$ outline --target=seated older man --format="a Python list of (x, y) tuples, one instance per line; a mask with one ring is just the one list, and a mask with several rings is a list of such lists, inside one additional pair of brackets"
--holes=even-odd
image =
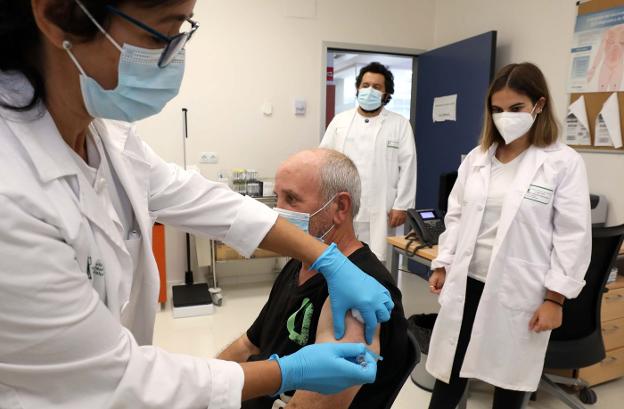
[[(383, 356), (383, 360), (379, 361), (376, 381), (372, 384), (352, 388), (335, 395), (326, 396), (306, 391), (295, 391), (279, 397), (263, 397), (242, 403), (244, 409), (267, 409), (285, 407), (287, 402), (289, 408), (364, 408), (368, 409), (383, 408), (397, 386), (408, 364), (405, 358), (408, 347), (404, 314), (401, 302), (401, 294), (387, 270), (367, 246), (356, 239), (352, 222), (359, 208), (360, 194), (360, 180), (356, 167), (350, 159), (337, 151), (317, 149), (296, 154), (283, 163), (276, 174), (275, 187), (278, 211), (314, 236), (328, 243), (334, 243), (352, 262), (387, 288), (395, 304), (390, 321), (379, 325), (369, 349)], [(221, 353), (218, 358), (240, 362), (267, 359), (273, 354), (283, 355), (292, 353), (309, 344), (324, 342), (335, 342), (332, 317), (326, 282), (322, 276), (297, 260), (289, 260), (275, 281), (268, 300), (249, 330)], [(346, 317), (345, 336), (337, 342), (365, 342), (364, 325), (350, 313)]]

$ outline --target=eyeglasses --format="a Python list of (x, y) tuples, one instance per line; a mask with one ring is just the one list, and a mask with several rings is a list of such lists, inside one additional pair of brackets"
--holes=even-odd
[(168, 36), (163, 34), (140, 21), (126, 14), (112, 6), (106, 6), (109, 11), (148, 32), (156, 38), (166, 44), (158, 63), (159, 68), (163, 68), (170, 64), (178, 53), (184, 48), (186, 44), (191, 38), (195, 32), (199, 27), (199, 23), (189, 18), (185, 18), (185, 21), (191, 24), (191, 28), (188, 32), (183, 32), (173, 36)]

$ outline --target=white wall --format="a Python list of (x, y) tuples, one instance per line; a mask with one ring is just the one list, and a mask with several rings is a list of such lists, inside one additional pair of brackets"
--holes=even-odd
[[(535, 63), (542, 69), (548, 81), (558, 116), (562, 121), (567, 111), (568, 99), (566, 88), (575, 18), (577, 13), (576, 1), (572, 0), (471, 0), (436, 0), (434, 43), (436, 47), (491, 30), (498, 30), (497, 63), (497, 69), (508, 63), (528, 61)], [(610, 204), (608, 224), (624, 224), (624, 191), (622, 179), (624, 175), (624, 155), (587, 153), (582, 153), (588, 172), (590, 190), (594, 193), (601, 193), (607, 196)], [(618, 183), (612, 175), (619, 175)]]
[[(318, 145), (321, 113), (322, 68), (322, 41), (340, 42), (421, 49), (430, 49), (433, 43), (434, 0), (317, 0), (316, 18), (308, 19), (283, 17), (283, 3), (295, 0), (198, 0), (194, 16), (202, 25), (187, 49), (187, 71), (180, 95), (159, 115), (140, 124), (139, 130), (143, 138), (166, 160), (182, 163), (181, 127), (181, 107), (189, 108), (189, 164), (196, 164), (201, 151), (213, 151), (219, 154), (219, 165), (200, 165), (202, 174), (213, 179), (218, 170), (238, 167), (255, 168), (264, 177), (272, 177), (279, 163), (295, 152)], [(167, 264), (170, 281), (182, 280), (184, 268), (184, 250), (181, 233), (167, 229)], [(292, 105), (295, 98), (307, 99), (308, 111), (305, 117), (294, 117)], [(263, 117), (260, 106), (266, 100), (272, 102), (275, 111), (272, 117)], [(315, 0), (297, 0), (309, 4)]]
[[(511, 62), (532, 61), (542, 69), (547, 77), (559, 118), (564, 118), (568, 101), (565, 85), (567, 77), (576, 11), (575, 0), (385, 0), (318, 0), (316, 18), (306, 19), (283, 17), (283, 2), (295, 0), (199, 0), (195, 12), (202, 26), (188, 48), (187, 72), (180, 95), (159, 115), (140, 124), (139, 129), (144, 139), (166, 160), (182, 163), (181, 132), (181, 107), (188, 107), (190, 120), (189, 163), (196, 164), (201, 151), (213, 151), (219, 154), (219, 165), (201, 165), (200, 169), (205, 176), (213, 178), (218, 170), (239, 167), (256, 168), (262, 177), (271, 177), (279, 163), (295, 152), (318, 145), (322, 100), (322, 41), (339, 42), (419, 49), (428, 49), (454, 42), (490, 30), (498, 30), (497, 68)], [(584, 154), (592, 192), (606, 194), (610, 203), (609, 224), (624, 223), (624, 189), (610, 175), (624, 175), (624, 155)], [(184, 268), (184, 246), (181, 233), (167, 229), (167, 249), (169, 280), (182, 280)], [(293, 98), (305, 98), (309, 104), (306, 117), (295, 117), (292, 113)], [(260, 108), (265, 99), (274, 104), (273, 117), (263, 117)], [(273, 266), (266, 262), (263, 267), (270, 270)], [(251, 267), (237, 265), (239, 270)], [(314, 0), (296, 0), (305, 3)]]

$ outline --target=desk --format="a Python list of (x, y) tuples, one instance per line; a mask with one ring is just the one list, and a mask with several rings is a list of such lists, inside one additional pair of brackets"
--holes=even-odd
[[(438, 246), (436, 245), (431, 248), (424, 248), (419, 250), (412, 256), (410, 251), (408, 254), (407, 247), (408, 240), (403, 236), (386, 237), (387, 242), (392, 246), (391, 265), (391, 273), (395, 275), (398, 268), (398, 264), (399, 254), (403, 254), (410, 259), (429, 267), (431, 265), (431, 261), (437, 257), (438, 250)], [(622, 245), (617, 256), (624, 256), (624, 244)], [(410, 250), (418, 246), (418, 242), (414, 242), (410, 247)]]
[(410, 252), (421, 244), (417, 242), (413, 242), (407, 249), (408, 241), (404, 236), (395, 236), (393, 237), (387, 237), (387, 241), (392, 247), (390, 270), (391, 275), (398, 281), (398, 275), (399, 255), (403, 255), (409, 259), (417, 262), (426, 266), (431, 266), (431, 261), (437, 257), (438, 247), (437, 245), (430, 248), (425, 248), (418, 250), (413, 256)]

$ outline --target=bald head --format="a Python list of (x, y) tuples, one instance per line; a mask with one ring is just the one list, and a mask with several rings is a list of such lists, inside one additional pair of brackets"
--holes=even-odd
[(290, 157), (280, 165), (276, 174), (275, 191), (278, 197), (278, 207), (286, 208), (302, 212), (313, 213), (339, 193), (347, 192), (350, 196), (352, 207), (351, 211), (353, 217), (358, 213), (361, 187), (359, 175), (353, 162), (343, 154), (334, 150), (324, 149), (314, 149), (302, 151)]
[[(321, 200), (320, 177), (320, 170), (323, 165), (323, 156), (315, 150), (307, 150), (295, 154), (284, 161), (277, 170), (275, 177), (275, 192), (280, 200), (280, 196), (287, 201), (287, 204), (292, 206), (296, 202), (303, 202), (304, 207), (312, 206), (313, 207)], [(278, 202), (278, 207), (282, 207)]]

